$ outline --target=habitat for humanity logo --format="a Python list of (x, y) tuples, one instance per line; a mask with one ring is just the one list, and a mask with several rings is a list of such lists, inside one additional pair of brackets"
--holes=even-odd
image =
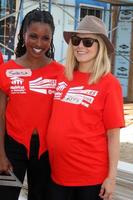
[(21, 77), (26, 77), (31, 76), (32, 73), (30, 69), (11, 69), (6, 71), (6, 76), (10, 78), (11, 82), (10, 91), (11, 89), (11, 94), (25, 94), (26, 92), (24, 84), (23, 86), (24, 82), (24, 79)]
[(29, 82), (29, 86), (31, 91), (34, 91), (39, 93), (48, 94), (53, 94), (55, 91), (56, 84), (56, 80), (54, 79), (44, 79), (41, 77), (38, 78)]
[(55, 95), (55, 99), (63, 101), (69, 103), (76, 104), (80, 104), (86, 107), (90, 107), (88, 106), (93, 103), (95, 97), (97, 96), (98, 92), (99, 91), (87, 89), (84, 89), (84, 86), (71, 87), (67, 92), (64, 97), (62, 97), (63, 95), (61, 91), (62, 88), (63, 90), (66, 86), (63, 82), (62, 83), (64, 87), (60, 87), (60, 84), (58, 88), (59, 88), (59, 92), (58, 89)]

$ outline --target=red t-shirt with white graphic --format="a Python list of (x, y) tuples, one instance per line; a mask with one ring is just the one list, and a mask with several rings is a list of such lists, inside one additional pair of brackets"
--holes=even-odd
[(56, 85), (56, 80), (58, 75), (63, 69), (62, 65), (54, 61), (46, 66), (36, 69), (32, 70), (24, 67), (15, 63), (15, 61), (11, 60), (4, 64), (0, 66), (0, 89), (6, 93), (9, 98), (7, 105), (6, 112), (6, 127), (8, 134), (20, 143), (22, 143), (27, 149), (29, 154), (30, 142), (31, 136), (34, 129), (38, 130), (40, 142), (39, 156), (47, 150), (46, 145), (45, 136), (47, 128), (48, 122), (51, 112), (51, 108)]
[(108, 159), (107, 136), (107, 130), (124, 126), (123, 103), (121, 87), (117, 79), (110, 73), (106, 75), (96, 84), (89, 85), (88, 82), (89, 74), (75, 71), (73, 81), (68, 81), (63, 75), (59, 78), (54, 99), (53, 110), (48, 128), (47, 141), (50, 159), (53, 181), (60, 185), (71, 186), (80, 186), (101, 184), (107, 175), (108, 171)]

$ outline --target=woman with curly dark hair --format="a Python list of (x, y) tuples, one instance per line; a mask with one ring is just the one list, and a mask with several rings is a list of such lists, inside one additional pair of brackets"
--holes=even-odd
[[(51, 111), (52, 102), (56, 83), (57, 74), (62, 70), (62, 66), (54, 60), (54, 53), (53, 36), (55, 27), (54, 25), (53, 18), (49, 12), (36, 9), (29, 12), (24, 18), (18, 37), (18, 42), (16, 50), (16, 60), (11, 60), (1, 66), (0, 71), (0, 146), (0, 171), (6, 173), (12, 170), (22, 183), (27, 169), (28, 191), (28, 200), (44, 200), (46, 192), (50, 172), (47, 149), (45, 139), (47, 126)], [(10, 187), (0, 186), (0, 198), (8, 200), (12, 199), (17, 200), (20, 192), (20, 189), (16, 187)]]

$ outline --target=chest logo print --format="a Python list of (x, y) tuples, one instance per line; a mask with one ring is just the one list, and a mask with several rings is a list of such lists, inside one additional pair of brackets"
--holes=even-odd
[(55, 97), (53, 97), (57, 100), (58, 100), (69, 103), (74, 104), (80, 104), (86, 107), (90, 107), (88, 106), (93, 103), (94, 100), (98, 93), (98, 91), (89, 89), (84, 89), (84, 86), (80, 86), (74, 87), (69, 88), (67, 92), (63, 92), (63, 90), (66, 86), (67, 85), (63, 84), (65, 87), (63, 88), (59, 87), (60, 82), (56, 90)]
[(24, 84), (24, 77), (28, 77), (31, 76), (32, 72), (30, 69), (10, 69), (6, 70), (6, 76), (9, 77), (11, 85), (10, 84), (10, 88), (11, 94), (26, 94), (26, 90)]
[(22, 78), (16, 77), (12, 77), (11, 80), (11, 84), (14, 85), (22, 85), (24, 81)]
[(55, 91), (56, 84), (56, 80), (54, 79), (44, 79), (41, 77), (38, 78), (34, 80), (30, 81), (29, 82), (29, 88), (32, 92), (33, 91), (44, 94), (53, 94)]

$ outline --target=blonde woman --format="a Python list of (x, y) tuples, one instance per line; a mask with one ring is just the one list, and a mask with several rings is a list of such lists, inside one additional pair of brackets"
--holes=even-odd
[(48, 130), (47, 141), (51, 166), (51, 177), (52, 179), (48, 199), (51, 200), (57, 200), (55, 199), (66, 200), (71, 199), (74, 194), (76, 200), (112, 200), (115, 185), (118, 159), (119, 159), (119, 141), (120, 127), (124, 127), (123, 107), (123, 103), (121, 87), (119, 82), (110, 72), (110, 56), (114, 50), (112, 45), (107, 36), (105, 25), (99, 18), (92, 16), (85, 16), (76, 31), (65, 31), (64, 36), (65, 40), (68, 44), (68, 50), (66, 62), (65, 73), (60, 76), (54, 99), (53, 110)]

